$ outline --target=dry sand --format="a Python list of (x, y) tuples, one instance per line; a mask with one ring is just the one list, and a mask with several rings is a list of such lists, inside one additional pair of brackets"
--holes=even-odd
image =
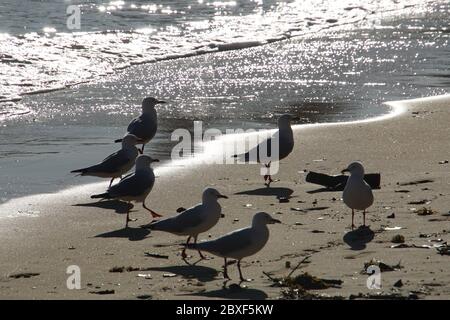
[[(109, 202), (95, 203), (89, 198), (90, 194), (104, 190), (108, 182), (70, 189), (55, 195), (39, 195), (14, 200), (0, 206), (0, 239), (1, 243), (0, 298), (53, 299), (133, 299), (140, 298), (167, 299), (242, 298), (259, 299), (280, 297), (282, 289), (273, 285), (263, 271), (278, 277), (286, 276), (291, 270), (285, 266), (287, 262), (294, 266), (307, 255), (311, 257), (293, 275), (307, 272), (318, 277), (343, 280), (342, 287), (313, 291), (322, 295), (347, 297), (354, 295), (398, 292), (402, 296), (413, 294), (420, 298), (448, 299), (450, 295), (449, 255), (439, 255), (435, 248), (390, 248), (392, 236), (402, 234), (407, 245), (433, 245), (437, 239), (450, 240), (450, 164), (438, 163), (450, 159), (448, 139), (450, 135), (450, 96), (395, 103), (397, 114), (374, 121), (354, 123), (295, 127), (296, 144), (293, 154), (281, 162), (281, 170), (271, 188), (265, 188), (257, 165), (228, 165), (184, 166), (170, 174), (162, 173), (147, 201), (151, 209), (168, 216), (180, 208), (197, 204), (204, 186), (214, 186), (231, 199), (221, 201), (225, 216), (209, 233), (214, 237), (249, 224), (255, 211), (265, 211), (275, 214), (284, 224), (270, 226), (271, 238), (263, 251), (243, 261), (244, 275), (255, 279), (239, 288), (235, 285), (238, 278), (235, 264), (229, 267), (231, 280), (225, 287), (221, 271), (222, 259), (216, 258), (200, 262), (191, 267), (181, 261), (178, 245), (186, 239), (159, 232), (149, 233), (138, 226), (150, 222), (150, 215), (139, 206), (134, 208), (131, 216), (139, 219), (131, 224), (128, 230), (124, 229), (123, 205), (118, 207)], [(337, 175), (350, 161), (362, 160), (368, 172), (382, 172), (381, 189), (374, 191), (375, 201), (367, 216), (374, 239), (362, 237), (355, 243), (347, 240), (359, 232), (350, 233), (350, 212), (341, 201), (341, 192), (326, 192), (308, 193), (320, 187), (305, 182), (305, 169)], [(361, 274), (365, 262), (375, 258), (391, 265), (401, 264), (403, 268), (381, 274), (382, 290), (369, 290), (366, 286), (367, 274)], [(68, 290), (66, 286), (68, 265), (78, 265), (81, 269), (81, 290)], [(149, 270), (118, 273), (108, 272), (114, 266), (130, 266)], [(421, 217), (413, 211), (425, 206), (437, 211), (431, 215)], [(292, 196), (288, 203), (281, 203), (276, 199), (279, 194)], [(145, 252), (167, 255), (168, 259), (146, 257)], [(11, 278), (12, 274), (37, 273), (29, 278)], [(422, 179), (431, 181), (422, 184), (400, 185)], [(384, 226), (403, 228), (396, 231), (383, 231)], [(93, 292), (114, 290), (113, 294), (98, 295)], [(403, 286), (393, 290), (393, 284), (401, 279)], [(357, 214), (356, 225), (362, 224), (362, 214)], [(151, 274), (151, 279), (141, 278), (137, 274)], [(198, 256), (192, 251), (190, 261), (194, 262)], [(409, 204), (426, 199), (427, 204)], [(394, 220), (386, 217), (395, 212)], [(204, 233), (200, 238), (207, 239), (209, 235)]]

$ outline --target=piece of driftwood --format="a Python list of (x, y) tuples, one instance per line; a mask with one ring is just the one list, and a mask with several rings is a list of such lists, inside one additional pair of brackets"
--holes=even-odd
[[(331, 191), (342, 191), (345, 186), (349, 176), (345, 175), (337, 175), (333, 176), (321, 173), (314, 172), (310, 171), (305, 178), (307, 182), (316, 184), (321, 185), (325, 187)], [(372, 189), (380, 189), (380, 185), (381, 177), (379, 173), (373, 173), (364, 175), (364, 180), (370, 185)]]

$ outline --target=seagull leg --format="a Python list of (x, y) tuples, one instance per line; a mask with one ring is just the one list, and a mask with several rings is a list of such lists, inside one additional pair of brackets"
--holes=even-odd
[[(206, 259), (206, 258), (202, 253), (200, 250), (197, 250), (202, 260)], [(194, 242), (196, 245), (197, 241), (198, 236), (195, 236), (194, 238)]]
[(353, 230), (355, 226), (354, 223), (354, 209), (352, 209), (352, 225), (351, 226), (352, 230)]
[(224, 275), (225, 280), (226, 279), (230, 279), (230, 278), (227, 271), (227, 260), (228, 259), (224, 258), (224, 273), (223, 271)]
[(151, 213), (153, 219), (154, 218), (162, 217), (163, 216), (146, 207), (145, 202), (143, 202), (143, 208), (147, 210)]
[[(271, 182), (273, 182), (273, 181), (270, 174), (266, 174), (264, 177), (265, 183), (269, 188)], [(270, 160), (268, 164), (265, 164), (265, 167), (269, 169), (271, 164), (271, 162)]]
[(248, 280), (243, 277), (241, 269), (241, 260), (238, 260), (237, 265), (239, 273), (240, 279), (241, 282), (248, 281)]
[(109, 187), (107, 188), (110, 188), (115, 178), (112, 178), (110, 181)]
[[(186, 251), (186, 246), (185, 246), (182, 251), (181, 255), (183, 260), (185, 260), (187, 258)], [(191, 238), (191, 236), (189, 236), (186, 242), (186, 245), (188, 245)]]
[(365, 226), (365, 218), (366, 212), (364, 209), (363, 214), (363, 226)]
[(129, 203), (130, 205), (130, 202), (126, 203), (128, 204), (127, 208), (128, 207), (127, 211), (126, 222), (125, 228), (128, 228), (128, 222), (131, 221), (133, 221), (129, 218), (129, 214), (131, 207), (130, 209)]
[(142, 144), (142, 148), (140, 149), (138, 149), (140, 154), (143, 154), (145, 145), (146, 144)]

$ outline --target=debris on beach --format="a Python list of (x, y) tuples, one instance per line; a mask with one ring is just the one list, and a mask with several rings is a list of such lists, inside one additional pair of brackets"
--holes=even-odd
[[(273, 282), (273, 286), (282, 287), (282, 298), (287, 299), (342, 299), (344, 298), (339, 296), (335, 297), (324, 296), (308, 292), (308, 290), (321, 290), (331, 288), (341, 288), (343, 281), (336, 279), (324, 279), (311, 275), (307, 272), (302, 273), (294, 277), (292, 276), (295, 271), (299, 269), (302, 264), (309, 263), (310, 256), (307, 256), (298, 263), (296, 267), (292, 269), (290, 273), (286, 276), (281, 278), (276, 278), (265, 272), (262, 272)], [(290, 262), (286, 262), (285, 266), (288, 268), (291, 264)]]
[(154, 258), (167, 259), (170, 257), (168, 255), (164, 255), (156, 253), (144, 252), (145, 256)]
[(400, 193), (408, 193), (412, 191), (405, 189), (399, 189), (401, 190), (396, 190), (393, 192)]
[(407, 203), (413, 205), (429, 204), (431, 203), (431, 200), (423, 199), (424, 200), (411, 201)]
[(379, 292), (381, 293), (367, 294), (360, 293), (357, 295), (350, 295), (349, 298), (350, 300), (361, 299), (370, 299), (375, 300), (379, 299), (384, 300), (417, 300), (418, 298), (417, 294), (413, 293), (412, 292), (407, 295), (403, 295), (399, 293), (383, 293)]
[(285, 197), (282, 196), (278, 197), (279, 203), (289, 203), (289, 197)]
[(393, 214), (388, 215), (386, 218), (390, 219), (394, 219), (395, 217), (395, 213), (391, 213)]
[(163, 276), (165, 278), (169, 278), (176, 277), (176, 274), (172, 273), (164, 273)]
[(437, 212), (430, 208), (423, 207), (423, 208), (415, 210), (415, 213), (417, 213), (417, 215), (422, 216), (431, 215), (437, 213)]
[(148, 271), (151, 269), (147, 268), (144, 268), (128, 266), (129, 267), (121, 266), (115, 266), (110, 269), (109, 272), (114, 273), (132, 272), (135, 271)]
[(137, 299), (146, 300), (152, 299), (152, 296), (150, 295), (143, 294), (145, 295), (140, 295), (136, 296)]
[(137, 277), (147, 279), (152, 279), (152, 278), (151, 274), (138, 274)]
[(20, 278), (29, 278), (33, 277), (38, 276), (41, 274), (39, 273), (25, 272), (27, 273), (18, 273), (9, 275), (9, 278), (19, 279)]
[(394, 236), (393, 236), (391, 240), (392, 243), (404, 243), (405, 241), (405, 239), (403, 235), (398, 234)]
[(403, 286), (403, 283), (401, 279), (399, 279), (399, 280), (395, 282), (393, 286), (397, 288), (399, 288)]
[(431, 179), (418, 179), (420, 180), (416, 180), (404, 183), (397, 183), (401, 186), (417, 185), (420, 184), (431, 183), (435, 181)]
[(446, 244), (443, 245), (439, 247), (436, 247), (437, 250), (439, 254), (444, 255), (450, 255), (450, 245)]
[(449, 162), (449, 160), (442, 160), (444, 161), (439, 161), (439, 164), (448, 164)]
[(382, 229), (385, 231), (394, 231), (404, 229), (404, 228), (399, 226), (396, 226), (392, 227), (383, 227)]
[(399, 244), (393, 245), (389, 248), (399, 249), (397, 248), (409, 248), (426, 249), (430, 249), (435, 248), (438, 250), (440, 249), (438, 248), (443, 248), (448, 245), (445, 243), (442, 244), (442, 243), (430, 245), (425, 245), (427, 244), (422, 245), (410, 244), (403, 243)]
[(306, 272), (293, 278), (289, 277), (282, 280), (284, 286), (299, 288), (306, 290), (319, 290), (331, 288), (340, 288), (343, 282), (342, 280), (328, 279), (324, 279), (313, 276)]
[(99, 291), (89, 291), (89, 293), (93, 294), (102, 295), (115, 294), (115, 290), (101, 290)]
[(396, 271), (401, 269), (404, 267), (401, 265), (401, 261), (400, 261), (395, 265), (390, 265), (385, 263), (381, 261), (376, 259), (373, 259), (369, 261), (364, 263), (364, 268), (361, 272), (361, 274), (366, 274), (369, 267), (374, 265), (379, 267), (381, 272), (387, 272)]

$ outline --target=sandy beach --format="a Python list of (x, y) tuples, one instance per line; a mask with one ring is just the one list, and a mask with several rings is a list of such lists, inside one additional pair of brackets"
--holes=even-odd
[[(150, 221), (150, 215), (137, 205), (130, 214), (139, 221), (130, 222), (130, 228), (124, 229), (124, 206), (110, 201), (95, 202), (90, 199), (91, 194), (101, 192), (107, 187), (107, 181), (69, 189), (59, 193), (14, 199), (0, 206), (0, 237), (1, 245), (0, 284), (0, 299), (205, 299), (213, 298), (276, 299), (281, 297), (284, 289), (274, 285), (264, 272), (275, 278), (284, 278), (305, 256), (311, 256), (292, 276), (306, 272), (317, 277), (342, 281), (341, 287), (310, 291), (321, 296), (344, 298), (375, 295), (430, 299), (450, 299), (449, 255), (440, 255), (435, 248), (423, 247), (450, 241), (450, 157), (448, 145), (450, 113), (450, 95), (394, 103), (395, 114), (384, 118), (354, 123), (295, 126), (295, 147), (293, 153), (281, 162), (278, 180), (266, 189), (257, 165), (187, 165), (170, 172), (161, 171), (146, 202), (152, 209), (166, 216), (174, 214), (179, 207), (189, 207), (199, 202), (202, 190), (207, 186), (213, 186), (231, 198), (221, 200), (224, 216), (208, 234), (201, 234), (200, 239), (213, 238), (249, 224), (254, 213), (266, 210), (284, 223), (270, 226), (271, 236), (265, 248), (256, 255), (243, 261), (243, 274), (254, 280), (238, 286), (237, 265), (231, 265), (229, 270), (232, 280), (225, 285), (221, 271), (222, 259), (212, 258), (189, 267), (180, 258), (180, 245), (187, 239), (158, 232), (151, 232), (138, 227)], [(375, 202), (366, 216), (372, 233), (359, 238), (358, 231), (350, 233), (351, 213), (341, 200), (342, 192), (315, 192), (320, 186), (304, 182), (308, 170), (337, 175), (353, 160), (362, 160), (368, 173), (381, 173), (381, 190), (374, 190)], [(381, 274), (381, 290), (369, 290), (366, 285), (368, 275), (363, 272), (365, 264), (373, 259), (397, 268)], [(75, 264), (81, 269), (81, 290), (68, 290), (66, 268)], [(405, 248), (391, 248), (394, 235), (403, 235)], [(110, 272), (113, 267), (141, 269), (136, 271)], [(424, 207), (432, 210), (430, 215), (419, 215), (416, 211)], [(362, 214), (356, 214), (356, 226), (362, 225)], [(278, 196), (289, 197), (289, 202), (279, 202)], [(195, 263), (197, 256), (195, 251), (188, 260)], [(150, 257), (145, 253), (162, 255), (168, 258)], [(385, 227), (401, 227), (401, 230), (385, 230)]]

